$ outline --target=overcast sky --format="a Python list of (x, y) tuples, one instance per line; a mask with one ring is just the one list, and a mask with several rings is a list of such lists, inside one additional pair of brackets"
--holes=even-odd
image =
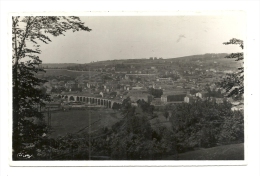
[(80, 17), (87, 27), (92, 28), (92, 32), (67, 32), (65, 36), (61, 36), (53, 38), (51, 43), (47, 45), (41, 44), (42, 53), (40, 57), (44, 63), (88, 63), (92, 61), (110, 60), (117, 59), (130, 59), (156, 57), (171, 58), (192, 55), (210, 53), (220, 53), (241, 52), (239, 46), (228, 46), (221, 44), (232, 38), (245, 39), (245, 23), (244, 19), (237, 15), (230, 15), (228, 16), (130, 16), (126, 17), (114, 16), (98, 16)]

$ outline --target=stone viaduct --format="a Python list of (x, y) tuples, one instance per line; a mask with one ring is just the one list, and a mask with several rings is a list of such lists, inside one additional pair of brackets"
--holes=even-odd
[(107, 107), (108, 108), (112, 108), (115, 102), (116, 103), (121, 104), (121, 102), (111, 100), (99, 97), (92, 97), (77, 95), (57, 95), (60, 96), (62, 98), (64, 98), (68, 100), (68, 102), (78, 101), (80, 102), (84, 102), (89, 104), (93, 104)]

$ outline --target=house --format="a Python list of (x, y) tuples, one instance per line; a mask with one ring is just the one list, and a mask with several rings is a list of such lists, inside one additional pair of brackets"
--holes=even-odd
[(202, 91), (204, 92), (198, 92), (194, 95), (197, 97), (201, 98), (201, 99), (206, 97), (207, 93), (208, 92)]
[(208, 98), (207, 99), (215, 103), (220, 104), (225, 103), (223, 102), (227, 100), (223, 98), (221, 98), (210, 97)]
[(162, 89), (160, 85), (153, 84), (152, 88), (155, 89)]
[(87, 88), (97, 87), (101, 84), (99, 82), (93, 81), (89, 81), (87, 84)]
[(76, 85), (75, 81), (68, 81), (65, 85), (66, 88), (71, 88), (76, 86)]
[(234, 106), (236, 106), (240, 105), (240, 102), (239, 101), (233, 101), (230, 103)]
[(184, 101), (184, 97), (186, 96), (186, 93), (178, 92), (174, 93), (168, 94), (163, 94), (161, 97), (161, 101), (165, 103), (167, 102), (171, 102), (176, 101), (174, 102), (179, 101)]
[(59, 87), (64, 87), (65, 86), (65, 82), (63, 81), (59, 81), (58, 83)]
[(243, 111), (244, 109), (244, 105), (242, 103), (241, 105), (235, 106), (234, 106), (230, 109), (233, 111)]
[(172, 90), (173, 90), (173, 87), (175, 86), (171, 85), (163, 84), (165, 85), (160, 85), (160, 87), (158, 88), (165, 90), (165, 91)]
[(123, 86), (124, 88), (124, 90), (131, 90), (131, 86), (128, 84)]
[(209, 71), (214, 72), (216, 72), (216, 70), (211, 68)]
[(211, 84), (209, 87), (211, 91), (215, 90), (216, 89), (216, 85), (215, 84)]
[(179, 78), (176, 82), (181, 83), (185, 83), (187, 80), (183, 78)]
[(53, 87), (57, 87), (59, 82), (58, 81), (57, 79), (53, 79), (52, 81), (51, 79), (51, 84)]
[(139, 90), (143, 89), (143, 87), (135, 86), (137, 87), (132, 87), (132, 90)]
[(78, 87), (81, 88), (85, 88), (86, 86), (84, 82), (80, 82), (79, 84), (78, 82)]
[(169, 77), (170, 78), (157, 78), (156, 81), (171, 81), (173, 79)]
[(188, 95), (184, 97), (184, 102), (187, 103), (191, 103), (196, 101), (196, 97), (190, 96)]
[(162, 95), (161, 98), (161, 102), (162, 102), (166, 103), (167, 101), (167, 95)]

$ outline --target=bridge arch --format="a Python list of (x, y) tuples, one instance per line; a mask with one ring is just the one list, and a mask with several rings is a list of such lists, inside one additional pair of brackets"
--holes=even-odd
[(115, 102), (109, 99), (104, 99), (97, 97), (92, 97), (72, 95), (63, 95), (57, 94), (60, 95), (60, 96), (65, 98), (69, 101), (78, 101), (85, 102), (89, 104), (94, 104), (103, 106), (107, 108), (114, 109), (114, 108), (117, 109), (120, 105), (122, 103), (118, 102)]
[(69, 99), (69, 101), (75, 101), (75, 100), (74, 96), (70, 96)]

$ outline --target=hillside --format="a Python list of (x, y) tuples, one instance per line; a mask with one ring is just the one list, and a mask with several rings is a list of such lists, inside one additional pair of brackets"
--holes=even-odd
[(200, 60), (200, 61), (213, 60), (223, 59), (224, 57), (228, 55), (228, 53), (220, 53), (216, 54), (215, 53), (211, 54), (195, 55), (180, 57), (173, 58), (159, 59), (148, 59), (144, 58), (140, 59), (134, 59), (116, 60), (112, 60), (102, 61), (90, 63), (88, 64), (93, 66), (99, 64), (109, 65), (114, 64), (131, 64), (148, 63), (158, 63), (173, 62), (177, 62), (175, 61), (181, 62), (179, 61), (186, 62), (190, 62)]
[(199, 67), (203, 69), (208, 69), (212, 68), (220, 70), (235, 70), (242, 64), (240, 63), (235, 61), (235, 59), (228, 59), (224, 57), (228, 55), (227, 53), (222, 53), (216, 54), (211, 54), (195, 55), (175, 58), (161, 59), (137, 59), (115, 60), (111, 60), (95, 62), (90, 63), (86, 64), (80, 64), (73, 66), (68, 67), (69, 69), (78, 70), (87, 70), (91, 68), (112, 67), (120, 64), (121, 65), (131, 65), (137, 67), (142, 67), (163, 66), (171, 67), (174, 69), (179, 70), (182, 66), (181, 70), (186, 67)]
[(73, 63), (43, 63), (41, 66), (45, 68), (59, 68), (57, 69), (67, 68), (69, 66), (74, 66), (79, 64)]
[(141, 69), (153, 67), (163, 68), (167, 67), (175, 70), (180, 71), (191, 68), (199, 68), (204, 70), (211, 69), (215, 69), (220, 71), (229, 70), (235, 71), (239, 67), (241, 66), (242, 62), (236, 62), (235, 59), (228, 59), (224, 57), (228, 55), (227, 53), (208, 53), (210, 54), (196, 55), (188, 56), (173, 58), (161, 59), (163, 58), (157, 59), (152, 58), (146, 59), (145, 58), (139, 59), (112, 60), (101, 61), (89, 63), (82, 64), (70, 63), (45, 63), (41, 65), (46, 69), (66, 69), (80, 71), (87, 71), (94, 70), (102, 68), (111, 68), (116, 66), (120, 66), (122, 68), (128, 68), (132, 67), (136, 69), (136, 70)]
[(242, 143), (238, 144), (224, 145), (222, 146), (214, 147), (206, 149), (202, 149), (188, 152), (177, 155), (175, 155), (169, 156), (163, 159), (168, 160), (244, 160), (244, 143)]

